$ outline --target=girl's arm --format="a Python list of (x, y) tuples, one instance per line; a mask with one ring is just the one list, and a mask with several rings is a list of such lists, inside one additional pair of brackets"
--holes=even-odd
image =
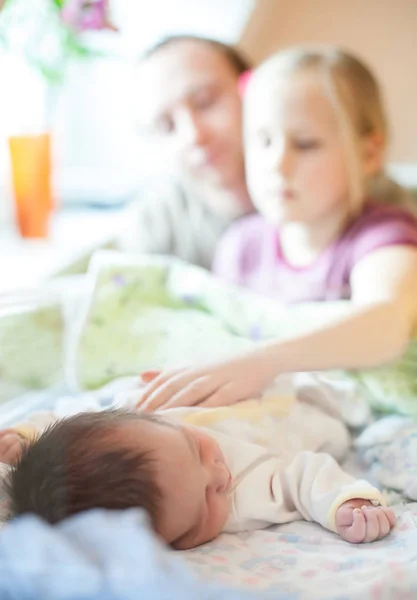
[(391, 247), (377, 250), (360, 261), (353, 270), (351, 278), (352, 298), (345, 316), (301, 336), (278, 343), (270, 343), (268, 353), (274, 362), (279, 362), (282, 371), (299, 371), (326, 370), (335, 368), (356, 369), (374, 367), (395, 360), (403, 354), (417, 325), (417, 250), (404, 247)]
[(404, 246), (393, 246), (376, 250), (357, 263), (351, 275), (352, 298), (344, 317), (329, 321), (328, 325), (312, 328), (309, 332), (282, 340), (264, 343), (253, 350), (228, 361), (173, 373), (163, 373), (150, 384), (143, 395), (140, 406), (148, 410), (186, 405), (218, 406), (232, 403), (260, 393), (280, 372), (314, 371), (336, 369), (357, 369), (373, 367), (395, 360), (403, 354), (417, 325), (417, 249)]

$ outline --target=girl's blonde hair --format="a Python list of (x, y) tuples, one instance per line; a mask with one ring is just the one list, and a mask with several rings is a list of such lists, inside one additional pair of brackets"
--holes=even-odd
[(361, 165), (359, 143), (365, 136), (376, 135), (380, 136), (384, 154), (389, 138), (388, 123), (379, 83), (366, 65), (353, 55), (334, 46), (312, 47), (299, 46), (279, 52), (263, 63), (255, 72), (254, 79), (263, 78), (269, 79), (275, 76), (290, 76), (305, 70), (315, 71), (322, 83), (324, 90), (335, 111), (341, 130), (346, 149), (351, 185), (351, 213), (360, 212), (365, 198), (371, 196), (381, 202), (405, 206), (415, 213), (414, 203), (410, 192), (388, 177), (383, 167), (365, 182), (361, 174)]

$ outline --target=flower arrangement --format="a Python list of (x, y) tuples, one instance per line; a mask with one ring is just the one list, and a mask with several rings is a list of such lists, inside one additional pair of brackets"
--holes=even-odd
[(69, 61), (75, 58), (89, 57), (98, 53), (85, 39), (86, 32), (95, 32), (105, 30), (115, 30), (109, 19), (109, 0), (0, 0), (0, 45), (13, 54), (21, 56), (31, 66), (36, 68), (49, 83), (59, 83), (63, 80)]

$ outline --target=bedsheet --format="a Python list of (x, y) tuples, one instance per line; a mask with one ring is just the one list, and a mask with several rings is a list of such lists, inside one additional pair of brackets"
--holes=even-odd
[(184, 560), (203, 578), (259, 591), (264, 590), (284, 594), (287, 600), (365, 600), (405, 600), (417, 598), (417, 504), (397, 505), (399, 520), (396, 528), (387, 539), (370, 544), (351, 545), (315, 524), (300, 522), (270, 528), (266, 530), (236, 534), (223, 534), (210, 544), (182, 553)]
[(188, 599), (279, 600), (402, 600), (413, 599), (417, 596), (416, 575), (416, 532), (412, 520), (415, 515), (415, 508), (402, 516), (397, 530), (386, 540), (369, 545), (352, 546), (312, 524), (296, 523), (249, 534), (222, 535), (216, 541), (186, 553), (176, 553), (162, 546), (149, 529), (142, 511), (92, 511), (70, 518), (56, 526), (52, 527), (31, 516), (18, 519), (0, 533), (0, 597), (4, 600), (58, 600), (130, 600), (141, 598), (148, 600)]

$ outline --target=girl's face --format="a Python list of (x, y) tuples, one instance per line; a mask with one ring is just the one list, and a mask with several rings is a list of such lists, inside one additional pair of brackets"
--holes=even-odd
[(277, 78), (272, 84), (263, 73), (258, 81), (253, 81), (253, 88), (249, 90), (245, 112), (245, 133), (247, 180), (250, 194), (256, 207), (275, 226), (288, 222), (301, 222), (310, 224), (339, 213), (345, 217), (349, 209), (350, 182), (347, 157), (340, 130), (333, 107), (318, 83), (316, 73), (306, 72), (287, 77)]

